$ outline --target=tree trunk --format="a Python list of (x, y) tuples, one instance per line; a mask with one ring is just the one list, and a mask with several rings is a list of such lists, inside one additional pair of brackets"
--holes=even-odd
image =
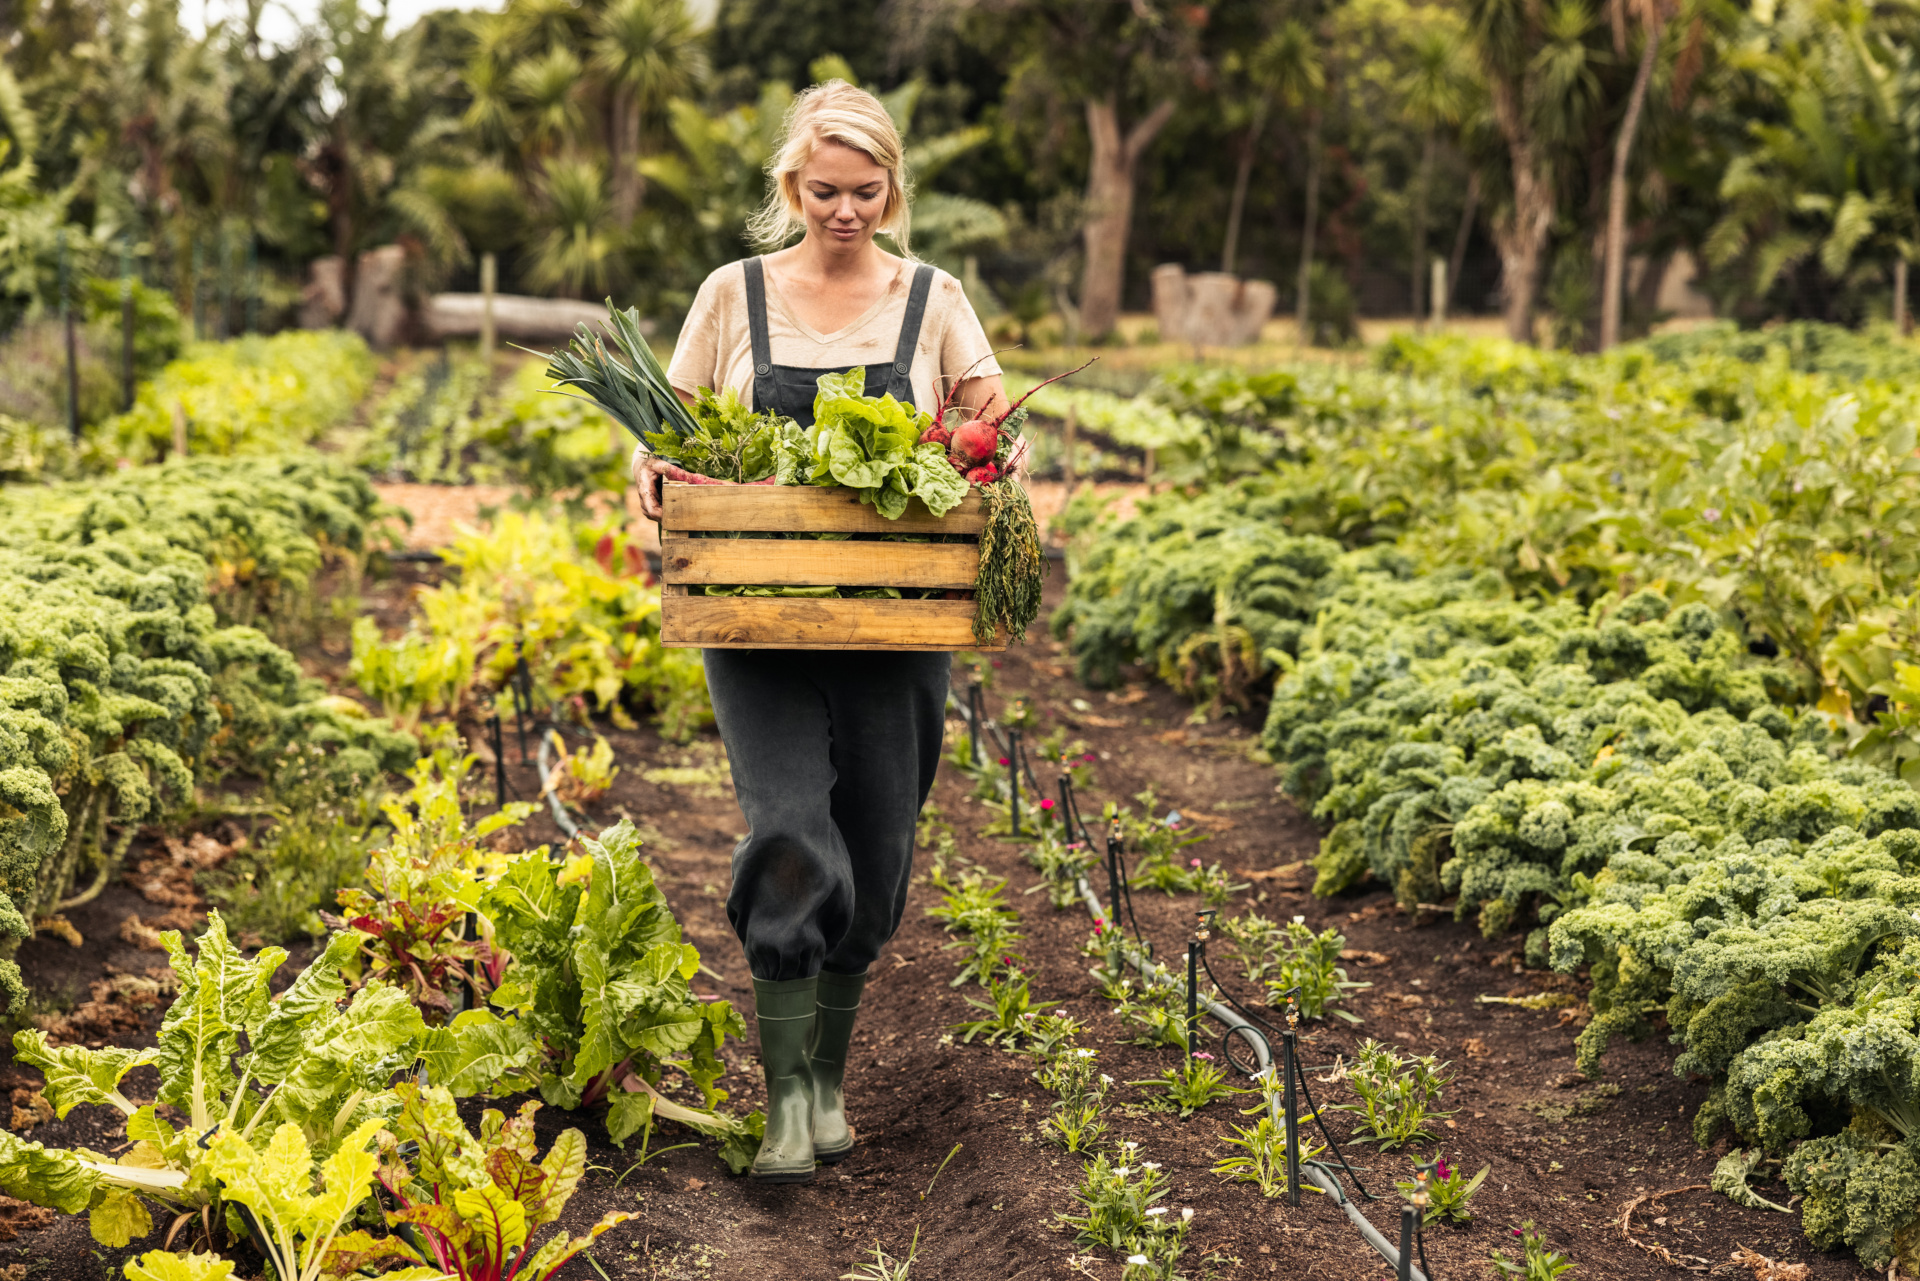
[(1309, 115), (1308, 153), (1303, 234), (1297, 279), (1296, 315), (1297, 344), (1306, 345), (1309, 337), (1310, 311), (1310, 276), (1315, 244), (1318, 210), (1321, 155), (1320, 136), (1320, 112), (1316, 109)]
[(1086, 253), (1079, 307), (1079, 327), (1084, 341), (1098, 341), (1113, 331), (1120, 309), (1138, 159), (1169, 119), (1176, 105), (1171, 99), (1162, 102), (1122, 135), (1116, 93), (1086, 102), (1091, 154), (1086, 191), (1083, 237)]
[(1489, 87), (1495, 118), (1508, 145), (1513, 192), (1512, 207), (1492, 227), (1502, 266), (1503, 309), (1509, 338), (1521, 343), (1533, 343), (1533, 316), (1541, 260), (1551, 228), (1555, 204), (1554, 191), (1510, 86), (1498, 76), (1490, 78)]
[(1458, 293), (1458, 284), (1471, 234), (1477, 215), (1481, 192), (1480, 174), (1476, 170), (1469, 173), (1468, 187), (1460, 221), (1448, 262), (1446, 311), (1450, 313)]
[(1907, 301), (1909, 269), (1909, 264), (1903, 256), (1895, 261), (1893, 276), (1892, 322), (1897, 332), (1904, 337), (1911, 335), (1913, 324)]
[(1243, 143), (1230, 204), (1221, 270), (1229, 275), (1234, 272), (1244, 209), (1257, 142), (1263, 130), (1268, 106), (1267, 99), (1263, 96), (1258, 102)]
[(1628, 165), (1660, 43), (1658, 28), (1649, 23), (1645, 34), (1644, 47), (1614, 150), (1607, 219), (1600, 330), (1598, 347), (1603, 353), (1619, 341), (1623, 289), (1628, 191)]
[(637, 167), (638, 140), (640, 128), (640, 110), (637, 96), (630, 87), (622, 86), (615, 91), (612, 107), (613, 117), (611, 122), (612, 210), (618, 226), (626, 228), (638, 213), (641, 180)]
[(351, 313), (356, 283), (356, 261), (352, 203), (354, 186), (350, 143), (345, 136), (344, 125), (336, 125), (335, 137), (328, 149), (331, 161), (327, 193), (328, 215), (333, 234), (334, 252), (342, 262), (343, 321)]
[(1410, 298), (1412, 318), (1417, 327), (1423, 317), (1424, 285), (1427, 269), (1427, 226), (1432, 174), (1436, 145), (1436, 132), (1430, 125), (1426, 132), (1412, 215), (1412, 244), (1410, 268), (1411, 282)]

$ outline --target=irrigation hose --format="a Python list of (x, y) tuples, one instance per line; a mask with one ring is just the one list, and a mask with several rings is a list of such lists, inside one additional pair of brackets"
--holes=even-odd
[[(1399, 1251), (1360, 1211), (1355, 1203), (1345, 1196), (1338, 1183), (1318, 1161), (1302, 1163), (1301, 1174), (1338, 1204), (1366, 1242), (1396, 1271), (1402, 1266)], [(1271, 1054), (1264, 1038), (1231, 1008), (1204, 996), (1197, 996), (1198, 1002), (1210, 1015), (1226, 1025), (1230, 1033), (1250, 1034), (1262, 1071), (1272, 1066)], [(1076, 884), (1090, 910), (1097, 917), (1102, 917), (1102, 908), (1096, 894), (1083, 877)], [(1128, 953), (1123, 944), (1122, 956), (1144, 974), (1151, 974), (1152, 966), (1145, 959)], [(1419, 1267), (1410, 1267), (1407, 1275), (1414, 1281), (1429, 1281), (1428, 1274)], [(1283, 1124), (1276, 1101), (1271, 1107), (1275, 1124)]]
[[(1318, 1161), (1301, 1163), (1301, 1175), (1338, 1203), (1363, 1239), (1398, 1273), (1402, 1264), (1399, 1249), (1370, 1222), (1344, 1193), (1337, 1182)], [(1196, 993), (1197, 1002), (1211, 1016), (1226, 1026), (1228, 1036), (1240, 1034), (1253, 1045), (1261, 1071), (1272, 1066), (1271, 1050), (1265, 1038), (1253, 1025), (1228, 1006)], [(1076, 877), (1076, 888), (1096, 921), (1111, 920), (1085, 876)], [(1115, 934), (1123, 957), (1144, 975), (1151, 975), (1153, 968), (1151, 961), (1130, 951), (1125, 945), (1124, 936)], [(1413, 1281), (1429, 1281), (1428, 1271), (1408, 1264), (1406, 1275)], [(977, 738), (978, 730), (962, 706), (959, 712)], [(1283, 1124), (1277, 1102), (1271, 1106), (1275, 1125)], [(949, 703), (958, 707), (959, 701), (949, 694)], [(991, 734), (994, 728), (989, 720), (985, 726)], [(1318, 1122), (1318, 1108), (1313, 1109)]]
[(556, 823), (570, 840), (580, 837), (580, 830), (572, 820), (551, 784), (551, 770), (549, 741), (547, 735), (538, 735), (537, 764), (542, 782), (542, 795), (548, 802)]

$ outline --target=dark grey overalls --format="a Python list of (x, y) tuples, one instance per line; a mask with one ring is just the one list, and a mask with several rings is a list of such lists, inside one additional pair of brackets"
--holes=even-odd
[[(774, 981), (864, 972), (898, 927), (908, 892), (915, 822), (932, 785), (939, 759), (950, 667), (947, 653), (707, 649), (703, 652), (707, 682), (749, 833), (734, 850), (728, 914), (755, 978)], [(811, 426), (817, 377), (849, 368), (803, 369), (772, 364), (762, 262), (756, 257), (745, 262), (756, 410), (772, 408)], [(915, 272), (894, 362), (867, 370), (865, 394), (911, 399), (909, 374), (934, 270), (923, 264)]]

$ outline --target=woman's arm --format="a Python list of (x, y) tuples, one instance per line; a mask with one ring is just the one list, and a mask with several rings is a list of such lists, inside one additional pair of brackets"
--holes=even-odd
[[(630, 477), (639, 489), (643, 514), (657, 522), (662, 518), (661, 483), (669, 464), (648, 452), (644, 444), (636, 444), (630, 466)], [(675, 392), (682, 402), (690, 406), (696, 402), (697, 397), (676, 387)]]
[(963, 406), (978, 416), (999, 417), (1008, 411), (1010, 404), (1005, 392), (1001, 375), (997, 373), (989, 376), (971, 377), (961, 383), (952, 403)]

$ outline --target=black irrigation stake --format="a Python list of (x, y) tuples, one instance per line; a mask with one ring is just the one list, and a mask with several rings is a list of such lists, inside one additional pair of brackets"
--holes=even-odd
[(1216, 914), (1209, 910), (1197, 913), (1198, 923), (1194, 937), (1189, 941), (1187, 949), (1187, 1000), (1186, 1055), (1190, 1072), (1198, 1037), (1199, 1018), (1197, 984), (1199, 965), (1210, 935), (1208, 918)]
[(1416, 1210), (1411, 1206), (1403, 1206), (1401, 1211), (1399, 1243), (1397, 1281), (1412, 1281), (1412, 1258), (1415, 1230)]
[(1429, 1180), (1436, 1174), (1440, 1159), (1437, 1152), (1434, 1161), (1426, 1163), (1415, 1162), (1415, 1186), (1408, 1205), (1402, 1211), (1401, 1269), (1403, 1273), (1410, 1267), (1406, 1237), (1407, 1223), (1411, 1217), (1414, 1249), (1418, 1252), (1421, 1269), (1431, 1281), (1432, 1271), (1424, 1252), (1424, 1226), (1426, 1209), (1430, 1201)]
[(968, 693), (969, 748), (971, 765), (977, 768), (980, 764), (980, 749), (982, 710), (981, 687), (979, 681), (975, 680), (969, 684)]
[(496, 781), (496, 807), (503, 807), (506, 802), (507, 787), (501, 719), (497, 710), (488, 720), (488, 729), (490, 744), (494, 757)]
[[(1283, 1055), (1288, 1061), (1289, 1069), (1285, 1094), (1289, 1130), (1297, 1129), (1297, 1107), (1292, 1100), (1295, 1082), (1327, 1145), (1362, 1198), (1370, 1201), (1379, 1199), (1376, 1195), (1368, 1192), (1327, 1129), (1321, 1111), (1312, 1099), (1304, 1069), (1299, 1065), (1295, 1040), (1299, 1016), (1297, 1003), (1299, 988), (1294, 986), (1283, 993), (1287, 998), (1285, 1021), (1287, 1029), (1282, 1033)], [(1289, 1161), (1297, 1160), (1297, 1146), (1289, 1142)], [(1324, 1162), (1314, 1163), (1328, 1169)]]
[(527, 724), (532, 712), (532, 699), (531, 678), (524, 654), (524, 639), (516, 641), (515, 666), (511, 681), (514, 698), (521, 764), (528, 764)]
[(1076, 839), (1092, 849), (1092, 835), (1086, 826), (1077, 799), (1077, 794), (1070, 774), (1063, 772), (1059, 779), (1063, 808), (1068, 820), (1068, 831), (1071, 839)]
[[(1295, 1087), (1298, 1073), (1296, 1032), (1289, 1017), (1289, 1026), (1281, 1033), (1282, 1051), (1284, 1140), (1286, 1160), (1286, 1199), (1289, 1206), (1300, 1206), (1300, 1178), (1298, 1104)], [(1293, 1008), (1290, 1000), (1289, 1015)]]
[(1021, 835), (1020, 796), (1020, 772), (1021, 730), (1010, 727), (1007, 762), (1010, 805), (1010, 834), (1017, 840)]

